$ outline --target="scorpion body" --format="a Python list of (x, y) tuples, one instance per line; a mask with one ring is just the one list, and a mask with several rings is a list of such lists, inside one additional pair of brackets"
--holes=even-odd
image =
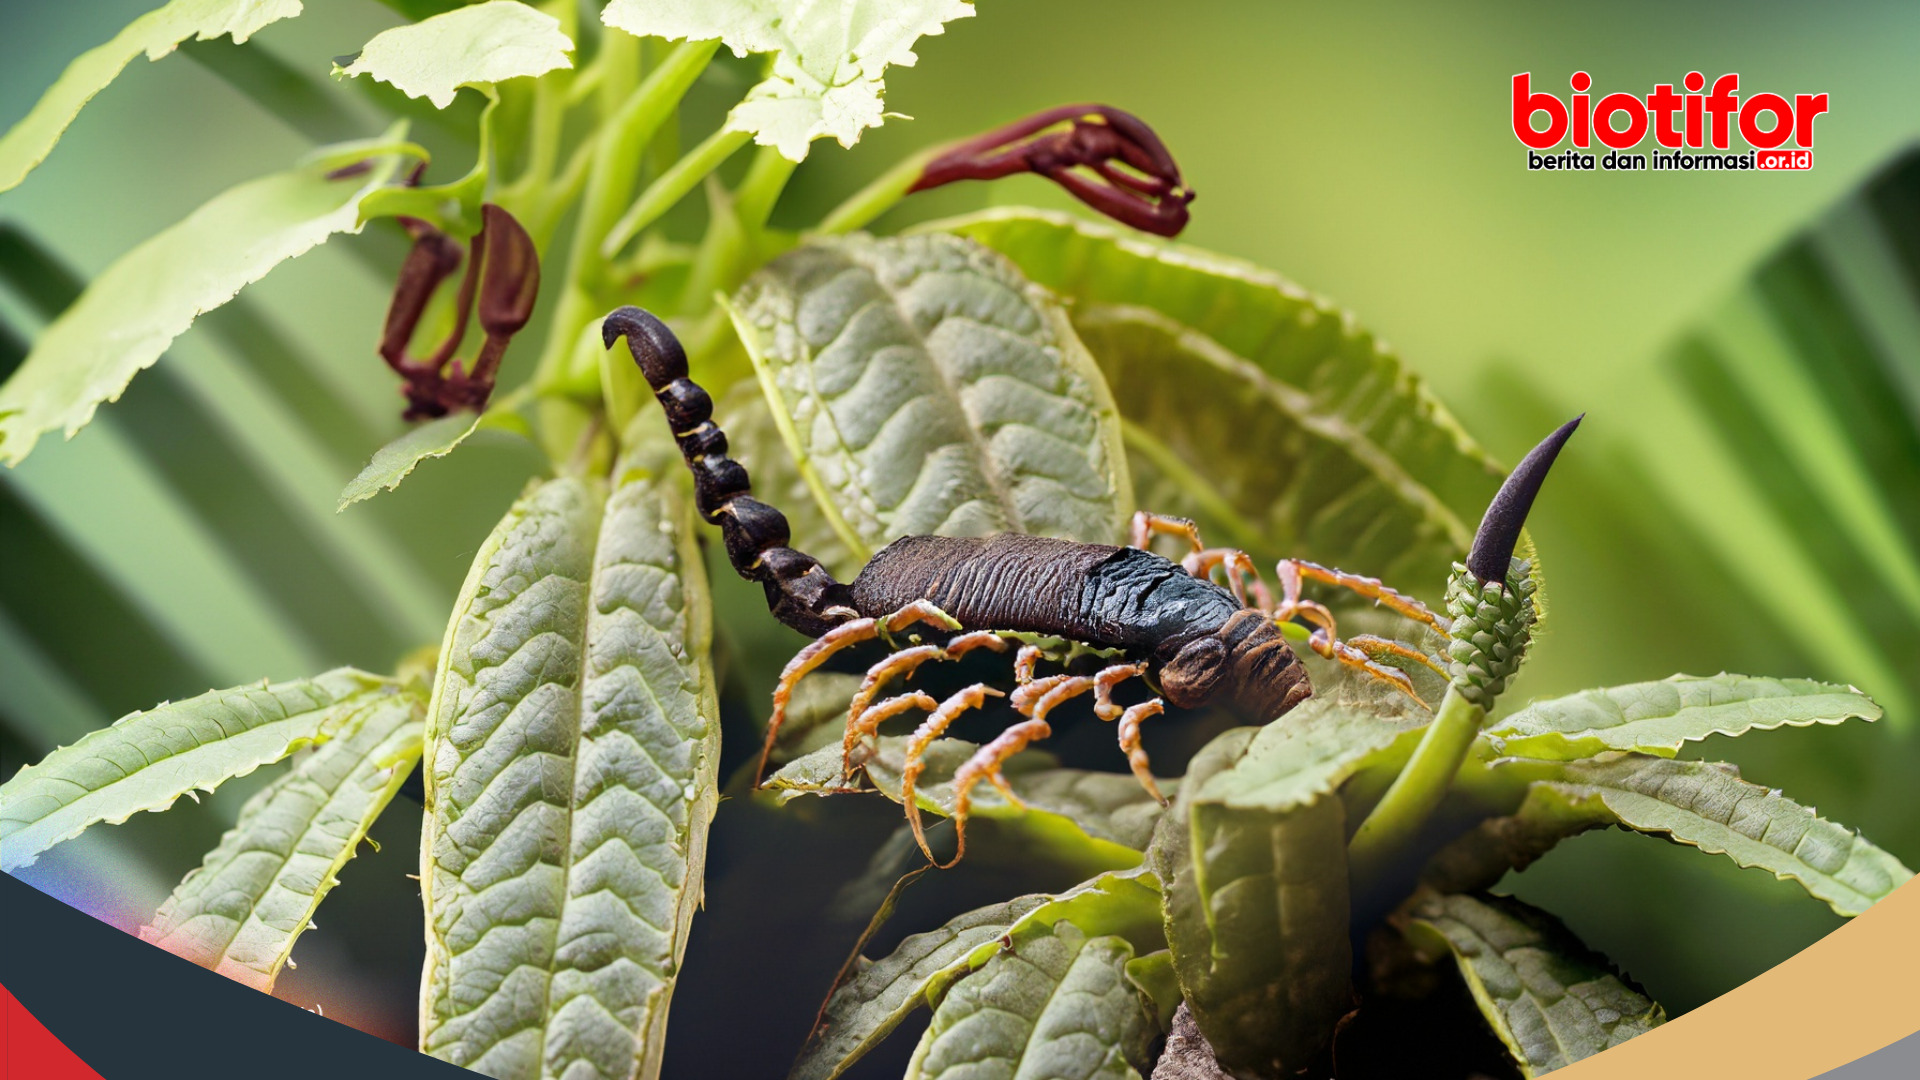
[[(852, 582), (839, 583), (817, 559), (791, 548), (789, 522), (780, 511), (754, 498), (745, 468), (727, 456), (727, 437), (713, 422), (711, 397), (690, 379), (681, 343), (658, 318), (636, 307), (623, 307), (604, 318), (603, 339), (608, 349), (622, 337), (658, 400), (694, 479), (696, 507), (705, 521), (721, 528), (730, 562), (742, 577), (763, 584), (773, 616), (813, 640), (787, 665), (777, 686), (761, 766), (773, 748), (795, 683), (835, 653), (863, 641), (885, 639), (918, 622), (950, 633), (945, 642), (899, 648), (870, 669), (849, 707), (843, 775), (850, 784), (862, 744), (887, 720), (913, 709), (929, 714), (908, 743), (901, 793), (916, 836), (927, 850), (913, 793), (928, 747), (964, 712), (1003, 692), (977, 683), (940, 702), (920, 691), (879, 698), (882, 687), (925, 663), (955, 659), (978, 648), (1003, 653), (1016, 633), (1062, 638), (1122, 656), (1094, 675), (1033, 675), (1043, 651), (1030, 644), (1019, 649), (1010, 703), (1023, 718), (984, 746), (953, 775), (953, 813), (961, 857), (971, 789), (984, 779), (1018, 805), (999, 768), (1010, 756), (1051, 732), (1047, 712), (1077, 695), (1093, 693), (1095, 715), (1117, 723), (1120, 744), (1143, 787), (1160, 797), (1140, 741), (1140, 724), (1172, 704), (1185, 709), (1219, 703), (1258, 723), (1278, 718), (1312, 694), (1306, 672), (1278, 628), (1295, 619), (1310, 625), (1313, 650), (1415, 694), (1403, 670), (1378, 662), (1391, 655), (1443, 670), (1435, 659), (1409, 644), (1367, 636), (1339, 640), (1329, 609), (1300, 595), (1309, 579), (1348, 589), (1445, 633), (1447, 620), (1377, 581), (1293, 559), (1278, 564), (1283, 595), (1276, 603), (1243, 551), (1205, 548), (1192, 521), (1136, 513), (1128, 548), (1017, 534), (981, 537), (905, 536), (876, 552)], [(1116, 686), (1140, 676), (1163, 695), (1124, 708), (1111, 699)], [(1178, 564), (1147, 549), (1156, 532), (1184, 537), (1194, 551)], [(1210, 580), (1214, 570), (1223, 570), (1228, 588)]]

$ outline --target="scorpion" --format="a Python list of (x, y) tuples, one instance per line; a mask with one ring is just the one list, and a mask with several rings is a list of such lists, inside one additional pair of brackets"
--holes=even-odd
[[(1091, 692), (1095, 716), (1116, 724), (1119, 745), (1142, 788), (1165, 804), (1140, 741), (1142, 723), (1173, 706), (1188, 710), (1215, 703), (1261, 723), (1281, 717), (1313, 694), (1308, 675), (1279, 628), (1296, 619), (1311, 629), (1306, 643), (1316, 653), (1391, 685), (1425, 707), (1405, 672), (1382, 661), (1398, 657), (1449, 674), (1441, 661), (1409, 643), (1368, 635), (1339, 639), (1332, 611), (1301, 594), (1308, 581), (1344, 588), (1445, 636), (1449, 619), (1379, 581), (1297, 559), (1279, 561), (1277, 600), (1245, 551), (1206, 547), (1191, 520), (1141, 511), (1132, 516), (1128, 547), (1013, 533), (976, 537), (904, 535), (874, 553), (852, 582), (839, 583), (817, 559), (792, 548), (789, 522), (779, 510), (754, 498), (746, 468), (731, 458), (708, 392), (689, 379), (686, 353), (676, 336), (653, 313), (626, 305), (603, 319), (603, 342), (609, 350), (621, 337), (654, 393), (694, 480), (696, 510), (707, 523), (719, 526), (730, 562), (740, 577), (763, 585), (772, 616), (813, 640), (795, 655), (779, 676), (754, 786), (763, 777), (797, 682), (833, 656), (862, 642), (881, 640), (894, 650), (869, 668), (850, 703), (843, 745), (842, 778), (850, 783), (861, 750), (885, 722), (915, 709), (928, 715), (907, 741), (900, 795), (916, 841), (929, 860), (947, 868), (962, 859), (973, 788), (989, 782), (1015, 807), (1024, 805), (1001, 772), (1009, 758), (1052, 733), (1047, 716), (1066, 701)], [(929, 849), (914, 795), (928, 749), (962, 714), (1003, 696), (1022, 718), (976, 750), (951, 779), (957, 852), (941, 864)], [(1021, 634), (1066, 639), (1119, 660), (1091, 674), (1034, 674), (1044, 649), (1028, 642), (1016, 650), (1012, 694), (976, 682), (939, 701), (921, 690), (880, 698), (884, 686), (930, 662), (955, 660), (979, 649), (1004, 654)], [(1482, 523), (1467, 565), (1484, 580), (1501, 580), (1543, 473), (1579, 419), (1550, 435), (1510, 476)], [(917, 624), (950, 635), (942, 642), (899, 646), (893, 636)], [(1192, 549), (1177, 563), (1148, 549), (1156, 535), (1178, 536)], [(1125, 707), (1114, 700), (1115, 688), (1136, 677), (1158, 693)]]

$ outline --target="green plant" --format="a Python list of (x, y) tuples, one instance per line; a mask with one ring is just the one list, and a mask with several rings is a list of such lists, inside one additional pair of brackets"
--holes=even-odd
[[(1062, 215), (1009, 210), (933, 224), (906, 238), (850, 237), (919, 185), (938, 153), (918, 154), (800, 232), (770, 225), (782, 189), (815, 136), (850, 142), (881, 119), (881, 71), (969, 5), (931, 0), (851, 47), (791, 36), (764, 6), (608, 4), (603, 31), (570, 3), (394, 3), (418, 23), (383, 33), (338, 74), (432, 102), (373, 91), (392, 127), (226, 193), (114, 264), (77, 296), (46, 298), (47, 326), (0, 392), (0, 457), (17, 464), (46, 431), (82, 427), (197, 318), (234, 327), (248, 310), (235, 294), (314, 245), (347, 243), (397, 277), (398, 357), (416, 336), (446, 340), (467, 315), (450, 297), (408, 299), (398, 219), (417, 253), (473, 242), (492, 213), (510, 214), (539, 256), (547, 298), (525, 328), (480, 307), (488, 342), (537, 339), (532, 372), (501, 367), (501, 393), (428, 400), (445, 412), (378, 451), (363, 433), (329, 436), (371, 462), (339, 497), (345, 515), (486, 428), (526, 436), (545, 464), (475, 556), (437, 650), (397, 630), (391, 676), (352, 671), (217, 692), (133, 715), (51, 754), (0, 787), (0, 860), (11, 870), (96, 822), (116, 822), (293, 757), (153, 918), (148, 939), (255, 986), (270, 987), (338, 871), (423, 757), (424, 1050), (495, 1075), (656, 1074), (718, 798), (723, 683), (754, 688), (785, 658), (761, 614), (712, 603), (676, 460), (635, 372), (599, 349), (597, 318), (620, 303), (643, 302), (681, 329), (762, 487), (793, 511), (799, 542), (848, 571), (893, 536), (941, 527), (1015, 527), (1110, 543), (1134, 507), (1189, 514), (1259, 557), (1301, 556), (1381, 575), (1435, 601), (1500, 475), (1415, 379), (1346, 314), (1265, 271)], [(1088, 882), (969, 913), (859, 971), (836, 992), (797, 1072), (833, 1076), (921, 1003), (936, 1010), (913, 1070), (936, 1075), (988, 1056), (1053, 1060), (1083, 1076), (1140, 1073), (1183, 1000), (1223, 1060), (1257, 1072), (1315, 1063), (1350, 1004), (1353, 940), (1379, 955), (1363, 985), (1362, 1024), (1397, 1000), (1447, 992), (1426, 961), (1452, 954), (1486, 1019), (1529, 1071), (1633, 1034), (1659, 1012), (1548, 918), (1483, 890), (1566, 834), (1607, 823), (1664, 835), (1791, 878), (1848, 914), (1907, 876), (1898, 864), (1783, 799), (1673, 753), (1708, 734), (1878, 715), (1844, 687), (1728, 678), (1649, 684), (1539, 704), (1490, 724), (1457, 694), (1440, 707), (1452, 750), (1403, 769), (1431, 729), (1425, 714), (1317, 669), (1318, 701), (1265, 728), (1224, 731), (1193, 757), (1166, 813), (1126, 776), (1061, 767), (1032, 752), (1012, 782), (1029, 809), (989, 802), (978, 813)], [(140, 50), (157, 57), (190, 36), (246, 38), (299, 4), (176, 0), (79, 61), (0, 145), (0, 189), (20, 182), (91, 93)], [(232, 51), (193, 53), (320, 142), (373, 133), (332, 89)], [(724, 45), (772, 59), (719, 129), (682, 149), (680, 106)], [(1151, 148), (1124, 140), (1083, 151), (1117, 157), (1150, 189), (1143, 202), (1108, 204), (1133, 225), (1166, 223), (1186, 192)], [(797, 794), (830, 780), (807, 738), (838, 739), (831, 692), (791, 728), (778, 786)], [(1533, 1022), (1538, 997), (1508, 994), (1523, 949), (1542, 950), (1585, 1013)], [(1816, 844), (1804, 858), (1661, 796), (1694, 790)], [(1071, 373), (1106, 390), (1086, 429), (1063, 434), (1045, 396)], [(427, 184), (408, 121), (475, 153), (458, 178)], [(902, 314), (907, 340), (862, 337), (837, 288)], [(414, 586), (363, 543), (342, 590)], [(1375, 815), (1401, 842), (1370, 850), (1350, 889), (1348, 834)], [(697, 242), (674, 242), (664, 220), (702, 186), (708, 207)], [(1078, 502), (1023, 499), (1009, 477), (1072, 488), (1083, 471), (1099, 495)], [(928, 417), (886, 390), (920, 380), (951, 388)], [(889, 735), (867, 774), (897, 795), (899, 743)], [(47, 286), (24, 242), (6, 260), (16, 288)], [(844, 379), (885, 348), (893, 366), (879, 386)], [(1011, 332), (982, 346), (941, 333), (963, 323)], [(1376, 815), (1399, 775), (1416, 810)], [(499, 273), (503, 295), (525, 295), (525, 265)], [(234, 336), (255, 352), (271, 334), (241, 325)], [(721, 168), (758, 141), (731, 184)], [(1212, 733), (1219, 717), (1167, 720)], [(1285, 1000), (1281, 1017), (1241, 1004)], [(949, 770), (964, 742), (935, 748)], [(294, 395), (324, 414), (325, 393)]]

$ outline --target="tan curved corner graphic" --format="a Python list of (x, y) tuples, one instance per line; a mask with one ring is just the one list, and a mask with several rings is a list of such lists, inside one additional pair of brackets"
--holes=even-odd
[(1920, 990), (1915, 981), (1920, 964), (1920, 878), (1916, 878), (1836, 931), (1772, 969), (1699, 1008), (1626, 1043), (1555, 1073), (1556, 1080), (1650, 1080), (1736, 1076), (1744, 1080), (1806, 1080), (1863, 1057), (1920, 1030)]

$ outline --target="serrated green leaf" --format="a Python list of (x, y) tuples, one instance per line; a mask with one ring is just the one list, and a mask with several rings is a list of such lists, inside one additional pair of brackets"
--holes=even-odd
[[(119, 258), (89, 285), (82, 296), (40, 334), (24, 364), (0, 389), (0, 460), (17, 466), (44, 432), (61, 428), (69, 438), (90, 420), (99, 404), (117, 399), (137, 372), (151, 365), (200, 314), (223, 304), (284, 261), (299, 256), (337, 233), (359, 231), (357, 202), (391, 178), (401, 154), (414, 152), (396, 129), (380, 141), (329, 148), (301, 166), (233, 187)], [(373, 166), (364, 173), (336, 176), (334, 171), (359, 158)]]
[(1622, 978), (1605, 958), (1585, 947), (1556, 918), (1511, 898), (1484, 894), (1430, 895), (1412, 905), (1408, 935), (1428, 950), (1451, 952), (1482, 1014), (1527, 1078), (1548, 1072), (1608, 1049), (1665, 1022), (1663, 1009)]
[(1675, 842), (1730, 857), (1739, 867), (1766, 869), (1782, 880), (1793, 880), (1844, 917), (1859, 914), (1914, 875), (1895, 858), (1847, 828), (1822, 818), (1779, 793), (1742, 780), (1731, 766), (1628, 753), (1564, 765), (1557, 780), (1539, 782), (1562, 788), (1571, 798), (1596, 797), (1620, 824), (1638, 831), (1665, 835)]
[(1147, 1053), (1155, 1032), (1139, 992), (1125, 976), (1134, 949), (1121, 937), (1090, 937), (1064, 920), (1010, 948), (995, 952), (982, 967), (956, 983), (941, 1001), (907, 1071), (908, 1080), (966, 1077), (970, 1080), (1136, 1080), (1151, 1064)]
[(518, 501), (480, 551), (449, 626), (428, 723), (427, 829), (422, 860), (429, 947), (423, 1005), (422, 1048), (432, 1055), (499, 1077), (657, 1075), (670, 996), (701, 885), (708, 822), (717, 803), (718, 715), (709, 656), (710, 606), (673, 447), (645, 442), (618, 466), (611, 496), (596, 483), (568, 478), (545, 482)]
[(419, 22), (386, 30), (371, 39), (351, 65), (335, 68), (335, 76), (367, 75), (394, 86), (410, 97), (425, 97), (441, 110), (450, 106), (461, 86), (491, 85), (518, 77), (536, 77), (553, 70), (570, 68), (573, 43), (561, 30), (559, 20), (516, 0), (492, 0), (431, 16)]
[(1059, 307), (996, 254), (949, 236), (878, 239), (857, 236), (816, 240), (772, 262), (745, 285), (734, 306), (734, 323), (753, 360), (788, 445), (817, 500), (854, 559), (862, 562), (887, 541), (909, 534), (974, 535), (1010, 530), (1109, 543), (1120, 537), (1132, 500), (1117, 417), (1104, 382)]
[[(1026, 209), (998, 209), (920, 227), (965, 236), (1006, 255), (1029, 278), (1074, 301), (1073, 316), (1118, 392), (1135, 460), (1141, 467), (1138, 496), (1155, 510), (1192, 514), (1259, 554), (1359, 563), (1354, 548), (1375, 543), (1373, 528), (1408, 552), (1389, 552), (1366, 573), (1396, 562), (1395, 585), (1438, 589), (1449, 561), (1467, 548), (1473, 527), (1500, 482), (1501, 472), (1399, 358), (1344, 311), (1270, 271), (1205, 251), (1067, 215)], [(1344, 487), (1318, 475), (1296, 476), (1278, 461), (1308, 460), (1352, 479)], [(1270, 432), (1269, 412), (1296, 434), (1289, 443)], [(1248, 421), (1223, 422), (1221, 408), (1247, 411)], [(1418, 566), (1438, 566), (1428, 582)], [(1159, 313), (1161, 320), (1144, 319), (1141, 308)], [(1265, 374), (1258, 380), (1235, 359)]]
[(420, 755), (425, 693), (404, 693), (368, 698), (335, 737), (246, 802), (235, 825), (195, 871), (190, 872), (140, 933), (142, 939), (263, 992), (270, 992), (294, 945), (375, 820), (408, 777)]
[(0, 138), (0, 193), (17, 186), (51, 151), (63, 133), (89, 100), (111, 83), (130, 61), (144, 52), (150, 61), (159, 61), (189, 37), (204, 41), (228, 35), (241, 44), (264, 26), (302, 13), (302, 0), (175, 0), (134, 20), (109, 41), (76, 57), (21, 121)]
[[(1166, 932), (1188, 1006), (1223, 1067), (1259, 1075), (1285, 1075), (1304, 1067), (1327, 1043), (1338, 1020), (1350, 1007), (1349, 899), (1344, 808), (1340, 798), (1324, 795), (1294, 805), (1283, 800), (1309, 785), (1232, 784), (1249, 792), (1271, 791), (1283, 812), (1204, 801), (1209, 787), (1244, 759), (1258, 736), (1251, 728), (1225, 732), (1195, 756), (1153, 854), (1166, 888)], [(1287, 755), (1269, 751), (1261, 769), (1269, 770)]]
[[(1030, 750), (1011, 760), (1003, 772), (1011, 787), (1026, 805), (1024, 810), (1007, 802), (998, 792), (983, 784), (973, 792), (972, 818), (1011, 820), (1050, 818), (1054, 827), (1083, 833), (1088, 839), (1144, 852), (1164, 808), (1130, 775), (1059, 768), (1050, 755)], [(843, 746), (837, 736), (832, 743), (789, 763), (766, 781), (765, 788), (779, 792), (782, 801), (804, 794), (824, 794), (842, 791)], [(937, 739), (924, 756), (928, 768), (916, 784), (915, 801), (923, 810), (944, 816), (952, 815), (952, 775), (978, 748), (978, 744), (956, 739)], [(865, 761), (865, 774), (881, 792), (898, 803), (908, 737), (884, 736), (879, 741), (879, 750)], [(1161, 781), (1165, 792), (1177, 791), (1177, 781)], [(844, 702), (835, 718), (845, 720)]]
[(1499, 753), (1556, 760), (1587, 758), (1609, 750), (1632, 750), (1671, 758), (1684, 743), (1717, 735), (1738, 736), (1748, 731), (1817, 724), (1837, 724), (1853, 717), (1873, 722), (1883, 714), (1879, 706), (1855, 688), (1801, 679), (1779, 679), (1724, 674), (1708, 677), (1677, 675), (1664, 680), (1597, 689), (1532, 704), (1488, 728), (1485, 734)]
[(257, 684), (217, 691), (129, 715), (22, 769), (0, 787), (0, 869), (9, 872), (32, 864), (41, 852), (99, 822), (119, 824), (138, 812), (165, 810), (183, 795), (216, 789), (221, 783), (282, 759), (300, 747), (324, 741), (373, 700), (398, 693), (388, 680), (343, 667), (311, 679)]
[(476, 431), (487, 428), (527, 433), (525, 421), (510, 410), (500, 409), (479, 414), (455, 413), (411, 428), (406, 433), (377, 450), (368, 464), (341, 492), (336, 512), (385, 491), (394, 490), (423, 461), (448, 455)]
[(871, 963), (833, 993), (816, 1028), (789, 1075), (790, 1080), (834, 1080), (887, 1035), (916, 1007), (939, 1003), (957, 978), (984, 965), (1008, 942), (1016, 949), (1030, 936), (1042, 933), (1064, 919), (1088, 933), (1118, 935), (1144, 951), (1158, 949), (1159, 889), (1154, 875), (1138, 869), (1104, 874), (1058, 895), (1029, 895), (960, 915), (937, 930), (908, 937), (889, 957)]
[(922, 36), (942, 34), (945, 23), (974, 14), (970, 0), (649, 0), (611, 0), (602, 13), (604, 23), (633, 34), (694, 41), (719, 39), (739, 57), (752, 53), (776, 53), (771, 72), (729, 115), (726, 129), (751, 133), (759, 145), (774, 146), (790, 161), (803, 161), (813, 139), (830, 136), (851, 147), (865, 129), (879, 126), (885, 118), (883, 73), (888, 66), (911, 66), (918, 60), (911, 47)]
[(1262, 727), (1232, 766), (1213, 775), (1195, 796), (1193, 805), (1284, 814), (1322, 798), (1397, 742), (1415, 742), (1423, 728), (1418, 721), (1393, 720), (1316, 695), (1289, 712), (1283, 721)]

